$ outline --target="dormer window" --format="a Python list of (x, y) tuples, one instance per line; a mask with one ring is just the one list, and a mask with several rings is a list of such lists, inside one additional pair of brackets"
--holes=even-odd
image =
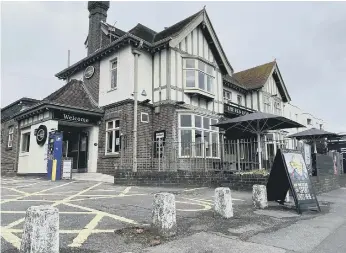
[(215, 77), (214, 71), (214, 67), (213, 66), (198, 59), (190, 59), (186, 58), (184, 62), (184, 69), (185, 81), (185, 88), (190, 89), (198, 89), (212, 94), (214, 93), (214, 89), (213, 85)]

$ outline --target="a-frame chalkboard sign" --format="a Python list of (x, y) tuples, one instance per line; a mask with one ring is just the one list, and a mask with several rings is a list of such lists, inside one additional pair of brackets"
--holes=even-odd
[(308, 173), (306, 165), (301, 152), (297, 150), (281, 150), (279, 149), (276, 154), (267, 185), (267, 193), (268, 201), (275, 201), (284, 202), (288, 190), (290, 189), (293, 196), (298, 213), (302, 213), (302, 211), (316, 208), (319, 212), (320, 209), (318, 201)]

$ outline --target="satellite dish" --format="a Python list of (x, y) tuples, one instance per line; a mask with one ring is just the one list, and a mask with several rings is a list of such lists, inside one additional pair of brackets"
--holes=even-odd
[(143, 90), (141, 94), (143, 96), (147, 96), (147, 94), (145, 90)]

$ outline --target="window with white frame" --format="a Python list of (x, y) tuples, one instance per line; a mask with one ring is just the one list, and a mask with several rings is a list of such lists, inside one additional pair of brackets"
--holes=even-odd
[(141, 122), (145, 123), (149, 123), (149, 114), (147, 113), (141, 112)]
[(180, 157), (206, 157), (219, 158), (219, 147), (218, 128), (212, 125), (217, 123), (217, 120), (208, 117), (191, 114), (179, 114), (179, 119)]
[(13, 140), (14, 126), (10, 126), (8, 129), (8, 140), (7, 147), (10, 148), (11, 148), (13, 144)]
[(237, 95), (237, 101), (239, 105), (242, 105), (242, 96), (241, 95)]
[(214, 71), (214, 67), (200, 60), (196, 59), (188, 59), (188, 58), (184, 60), (184, 69), (183, 69), (185, 77), (185, 86), (187, 89), (190, 88), (197, 88), (210, 93), (214, 93), (214, 88), (213, 88), (215, 76)]
[(106, 122), (106, 154), (115, 154), (119, 153), (120, 149), (120, 120), (116, 119), (115, 120), (111, 120)]
[(110, 63), (111, 80), (111, 89), (116, 89), (117, 87), (117, 58), (113, 60)]
[(30, 132), (26, 132), (28, 133), (23, 133), (22, 135), (22, 139), (21, 152), (29, 152), (30, 144)]
[(225, 90), (223, 91), (223, 95), (224, 101), (226, 101), (227, 102), (232, 100), (232, 93), (229, 91)]

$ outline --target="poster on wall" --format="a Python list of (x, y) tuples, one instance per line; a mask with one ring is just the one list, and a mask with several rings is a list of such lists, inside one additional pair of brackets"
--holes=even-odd
[(320, 209), (313, 186), (310, 179), (305, 161), (301, 152), (297, 150), (278, 150), (270, 174), (267, 185), (267, 193), (269, 201), (277, 201), (283, 204), (288, 190), (291, 190), (298, 213), (300, 213), (305, 210), (317, 209), (319, 212)]

